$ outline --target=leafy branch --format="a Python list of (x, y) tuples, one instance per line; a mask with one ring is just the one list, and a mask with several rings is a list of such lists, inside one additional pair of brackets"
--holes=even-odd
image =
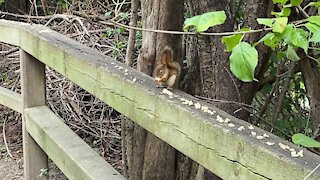
[[(231, 53), (229, 58), (231, 71), (240, 81), (248, 82), (257, 81), (254, 77), (254, 71), (258, 63), (258, 53), (255, 47), (256, 46), (261, 43), (269, 47), (274, 51), (278, 51), (278, 56), (280, 60), (286, 58), (292, 61), (299, 61), (300, 57), (298, 56), (297, 51), (300, 47), (307, 56), (312, 58), (311, 59), (319, 61), (308, 54), (308, 51), (316, 51), (309, 45), (313, 46), (320, 42), (320, 16), (309, 16), (305, 11), (306, 7), (314, 6), (320, 9), (320, 2), (311, 2), (303, 8), (301, 6), (302, 0), (291, 0), (289, 3), (288, 0), (273, 0), (274, 4), (277, 4), (283, 8), (280, 12), (270, 12), (275, 17), (271, 18), (257, 18), (257, 23), (266, 27), (258, 30), (243, 29), (223, 36), (222, 41), (226, 46), (226, 51)], [(193, 30), (196, 32), (202, 32), (208, 30), (208, 28), (223, 24), (226, 19), (225, 11), (217, 11), (215, 12), (210, 12), (206, 13), (186, 19), (184, 25), (184, 31)], [(251, 45), (247, 42), (242, 41), (245, 34), (260, 32), (262, 31), (270, 31), (255, 43)], [(301, 11), (306, 18), (298, 21), (288, 22), (288, 16), (290, 16), (292, 8), (296, 8)]]

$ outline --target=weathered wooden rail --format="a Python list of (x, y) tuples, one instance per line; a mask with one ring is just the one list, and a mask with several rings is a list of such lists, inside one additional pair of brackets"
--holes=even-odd
[[(47, 168), (47, 154), (69, 179), (124, 179), (121, 175), (100, 157), (45, 106), (45, 77), (44, 70), (45, 64), (60, 73), (135, 122), (189, 157), (224, 179), (304, 179), (320, 162), (320, 157), (304, 149), (303, 157), (292, 157), (290, 151), (280, 148), (279, 143), (286, 144), (297, 152), (302, 149), (256, 127), (249, 128), (250, 124), (235, 118), (189, 95), (177, 90), (172, 95), (156, 88), (153, 81), (150, 77), (120, 63), (43, 26), (26, 24), (0, 20), (0, 41), (20, 47), (21, 53), (22, 95), (0, 87), (0, 103), (23, 114), (24, 155), (25, 179), (37, 179), (41, 168)], [(315, 170), (308, 179), (320, 179), (320, 170)]]

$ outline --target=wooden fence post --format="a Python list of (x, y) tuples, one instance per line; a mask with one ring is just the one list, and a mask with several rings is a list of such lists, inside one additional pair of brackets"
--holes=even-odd
[[(23, 109), (38, 106), (45, 105), (46, 98), (45, 79), (45, 65), (26, 52), (20, 49), (20, 58), (21, 80), (21, 85), (23, 101)], [(41, 172), (41, 169), (48, 170), (48, 159), (46, 153), (40, 148), (27, 131), (25, 122), (24, 113), (22, 113), (23, 123), (22, 122), (23, 144), (24, 170), (24, 176), (26, 180), (30, 180), (45, 179), (49, 177), (43, 176), (39, 176)]]

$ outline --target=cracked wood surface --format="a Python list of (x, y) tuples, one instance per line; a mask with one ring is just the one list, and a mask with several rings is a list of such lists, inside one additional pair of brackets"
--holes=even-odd
[[(248, 128), (251, 124), (233, 117), (222, 111), (175, 89), (172, 96), (162, 93), (162, 89), (156, 89), (152, 78), (107, 57), (90, 48), (80, 44), (44, 27), (36, 25), (20, 25), (19, 40), (21, 48), (83, 88), (172, 146), (224, 179), (302, 179), (320, 163), (320, 157), (304, 149), (304, 157), (295, 158), (291, 157), (290, 151), (281, 149), (278, 144), (280, 142), (293, 148), (298, 152), (300, 148), (256, 127), (252, 130)], [(194, 105), (197, 101), (202, 105), (208, 106), (210, 110), (217, 112), (212, 115), (205, 113), (191, 105), (182, 102), (182, 98), (192, 100)], [(12, 26), (9, 21), (0, 20), (0, 34), (3, 26), (8, 34)], [(308, 179), (320, 179), (320, 170), (316, 170)], [(8, 39), (0, 35), (0, 41), (10, 43)], [(270, 136), (260, 140), (255, 137), (266, 134)], [(227, 118), (231, 119), (229, 123), (218, 122)], [(246, 128), (242, 131), (236, 130), (241, 126)], [(271, 146), (267, 145), (266, 141), (275, 143)], [(252, 135), (252, 131), (256, 132), (256, 136)]]

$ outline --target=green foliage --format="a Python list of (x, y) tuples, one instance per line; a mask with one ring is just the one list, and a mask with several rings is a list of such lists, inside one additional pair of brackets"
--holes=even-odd
[[(320, 16), (311, 16), (306, 19), (295, 22), (290, 22), (288, 17), (291, 13), (291, 8), (297, 6), (301, 9), (301, 4), (304, 0), (272, 0), (276, 4), (280, 4), (281, 10), (280, 12), (272, 12), (273, 18), (257, 18), (258, 24), (266, 26), (268, 31), (272, 30), (252, 45), (256, 46), (262, 42), (274, 51), (278, 51), (284, 57), (292, 61), (299, 61), (300, 58), (297, 52), (300, 48), (303, 49), (304, 53), (308, 55), (309, 45), (320, 43)], [(250, 30), (246, 29), (242, 34), (237, 33), (222, 37), (222, 41), (226, 46), (226, 52), (232, 52), (229, 58), (230, 60), (230, 65), (232, 73), (239, 79), (245, 82), (249, 82), (254, 80), (254, 72), (258, 59), (258, 55), (254, 47), (247, 43), (241, 42), (244, 37)], [(197, 32), (205, 31), (210, 27), (224, 23), (226, 19), (225, 11), (218, 11), (216, 12), (210, 12), (206, 13), (186, 19), (184, 23), (184, 30), (194, 26)], [(308, 6), (314, 6), (319, 7), (320, 3), (314, 2), (307, 5)], [(301, 28), (303, 26), (306, 28)]]
[(243, 34), (233, 34), (235, 35), (226, 36), (222, 37), (222, 43), (224, 43), (227, 47), (226, 51), (229, 52), (231, 52), (234, 47), (240, 42), (243, 37)]
[(232, 49), (232, 52), (230, 58), (230, 68), (232, 72), (236, 77), (242, 81), (246, 82), (250, 82), (254, 80), (254, 71), (258, 63), (258, 54), (257, 50), (248, 43), (246, 42), (242, 42), (238, 44)]
[(271, 15), (275, 15), (277, 17), (283, 17), (281, 16), (288, 17), (291, 13), (291, 8), (287, 7), (283, 8), (280, 12), (276, 12), (272, 11), (271, 14)]
[(309, 45), (308, 36), (308, 32), (307, 32), (304, 30), (300, 28), (295, 28), (291, 33), (291, 40), (292, 44), (305, 50), (303, 51), (307, 54), (308, 49)]
[(277, 18), (257, 18), (258, 25), (259, 24), (264, 25), (270, 27), (274, 28), (273, 29), (273, 33), (274, 32), (282, 33), (284, 30), (287, 24), (288, 20), (288, 18), (286, 17), (281, 17)]
[(287, 24), (288, 20), (288, 18), (286, 17), (278, 17), (280, 18), (275, 18), (275, 20), (273, 28), (273, 32), (275, 32), (282, 33), (284, 30)]
[(300, 6), (303, 1), (304, 0), (291, 0), (290, 3), (292, 6)]
[(0, 0), (0, 5), (6, 1), (4, 0)]
[(320, 26), (317, 25), (309, 22), (303, 25), (311, 32), (314, 33), (318, 31), (320, 31)]
[(270, 32), (268, 33), (257, 42), (253, 44), (255, 45), (253, 46), (257, 46), (259, 43), (264, 42), (265, 45), (269, 47), (273, 50), (275, 50), (276, 45), (277, 46), (281, 39), (282, 38), (278, 36), (274, 33), (270, 33)]
[(311, 23), (313, 23), (319, 26), (320, 26), (320, 16), (312, 16), (307, 19), (306, 20)]
[(320, 1), (316, 2), (311, 2), (305, 7), (313, 6), (320, 7)]
[(315, 147), (319, 148), (320, 146), (320, 142), (317, 141), (303, 134), (299, 133), (298, 134), (294, 134), (292, 137), (293, 144), (294, 143), (298, 145), (301, 145), (305, 147), (312, 148), (310, 147)]
[(58, 0), (57, 5), (59, 5), (64, 9), (69, 9), (67, 8), (71, 5), (69, 1), (67, 0)]
[(289, 60), (296, 61), (300, 60), (300, 59), (293, 47), (290, 45), (289, 44), (286, 52), (286, 56)]
[(195, 26), (197, 32), (201, 32), (205, 31), (210, 27), (211, 27), (222, 24), (224, 23), (226, 19), (226, 15), (224, 11), (214, 11), (216, 12), (211, 12), (205, 13), (201, 15), (196, 16), (189, 18), (186, 19), (184, 23), (184, 29), (185, 31), (192, 26)]
[(273, 27), (273, 22), (274, 24), (275, 19), (271, 18), (257, 18), (258, 25), (259, 24), (264, 25), (269, 27)]
[(8, 74), (7, 73), (6, 71), (5, 73), (1, 73), (0, 80), (0, 82), (4, 82), (8, 80), (9, 78)]
[(50, 177), (49, 176), (49, 172), (48, 169), (40, 169), (40, 172), (39, 177), (46, 178)]
[(320, 30), (319, 30), (315, 32), (314, 33), (311, 39), (310, 38), (310, 42), (319, 43), (320, 41)]
[(274, 5), (275, 4), (279, 3), (283, 5), (285, 5), (288, 0), (273, 0)]

